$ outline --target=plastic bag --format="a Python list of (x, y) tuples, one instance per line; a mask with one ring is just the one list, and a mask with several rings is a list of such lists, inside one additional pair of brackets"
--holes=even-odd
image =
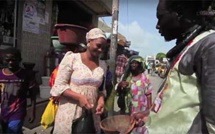
[(105, 103), (105, 111), (109, 111), (113, 110), (114, 106), (114, 100), (116, 99), (114, 99), (117, 93), (116, 94), (116, 90), (112, 89), (110, 96), (108, 97)]
[(82, 113), (82, 117), (73, 122), (72, 127), (72, 134), (85, 134), (89, 133), (91, 134), (95, 134), (96, 132), (94, 124), (93, 116), (91, 112), (85, 111)]
[(58, 107), (58, 103), (56, 102), (55, 102), (54, 98), (50, 98), (50, 100), (45, 109), (41, 118), (41, 122), (40, 123), (43, 128), (46, 129), (54, 123), (55, 115), (57, 111)]

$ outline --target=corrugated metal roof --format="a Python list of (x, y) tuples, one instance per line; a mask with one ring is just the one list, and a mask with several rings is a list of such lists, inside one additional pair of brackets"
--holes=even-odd
[(112, 0), (104, 1), (106, 0), (76, 0), (75, 2), (84, 8), (89, 10), (97, 15), (101, 17), (102, 16), (111, 16), (112, 8)]

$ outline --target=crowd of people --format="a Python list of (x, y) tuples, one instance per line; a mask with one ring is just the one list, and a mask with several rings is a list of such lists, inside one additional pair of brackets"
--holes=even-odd
[[(102, 133), (99, 124), (101, 120), (107, 117), (105, 109), (106, 101), (114, 91), (118, 97), (117, 103), (120, 109), (120, 115), (130, 115), (135, 121), (135, 125), (131, 133), (149, 134), (162, 133), (195, 133), (202, 134), (215, 133), (215, 96), (215, 84), (214, 80), (215, 76), (215, 61), (214, 63), (215, 35), (213, 17), (209, 12), (213, 10), (214, 4), (213, 0), (196, 0), (193, 6), (193, 1), (173, 0), (159, 0), (157, 7), (157, 17), (158, 21), (156, 27), (161, 35), (167, 41), (176, 40), (176, 44), (166, 55), (169, 60), (169, 68), (155, 100), (152, 100), (152, 94), (153, 86), (144, 71), (151, 69), (145, 62), (141, 56), (135, 55), (127, 58), (123, 53), (117, 57), (117, 65), (116, 69), (117, 83), (113, 82), (113, 75), (104, 59), (99, 58), (108, 43), (104, 31), (98, 28), (91, 29), (86, 35), (87, 46), (84, 51), (78, 52), (67, 51), (59, 65), (54, 71), (50, 81), (51, 90), (49, 94), (58, 99), (58, 109), (55, 118), (53, 134), (90, 133)], [(35, 79), (33, 72), (19, 67), (22, 60), (20, 51), (14, 48), (5, 49), (3, 60), (5, 67), (0, 70), (1, 116), (1, 129), (2, 133), (22, 133), (22, 127), (26, 114), (27, 98), (30, 98), (32, 104), (29, 122), (33, 121), (35, 117), (35, 110), (36, 92), (38, 89), (38, 84)], [(80, 123), (88, 123), (84, 129), (78, 129)]]

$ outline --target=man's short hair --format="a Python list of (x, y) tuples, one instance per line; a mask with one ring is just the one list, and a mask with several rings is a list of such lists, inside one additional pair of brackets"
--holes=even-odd
[(3, 55), (10, 54), (14, 55), (17, 59), (21, 60), (22, 59), (20, 50), (12, 47), (6, 49), (4, 49), (3, 53), (5, 54)]

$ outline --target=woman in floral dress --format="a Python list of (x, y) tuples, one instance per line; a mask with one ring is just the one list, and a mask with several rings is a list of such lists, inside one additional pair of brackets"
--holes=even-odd
[(126, 65), (125, 71), (122, 77), (122, 79), (117, 86), (117, 91), (119, 95), (120, 99), (118, 102), (119, 106), (120, 105), (122, 115), (123, 114), (128, 114), (134, 116), (137, 121), (137, 125), (138, 126), (133, 129), (132, 133), (144, 133), (145, 131), (145, 127), (141, 125), (140, 121), (145, 118), (144, 117), (145, 113), (148, 113), (151, 106), (151, 97), (152, 87), (149, 80), (145, 74), (144, 75), (145, 68), (145, 64), (143, 58), (139, 56), (135, 55), (135, 56), (130, 57)]
[(72, 125), (75, 120), (81, 118), (83, 109), (90, 110), (92, 114), (96, 114), (98, 115), (102, 114), (103, 110), (104, 102), (104, 96), (103, 91), (99, 91), (98, 89), (102, 82), (104, 78), (106, 70), (106, 65), (104, 61), (99, 60), (99, 56), (106, 44), (106, 37), (104, 32), (98, 28), (94, 28), (88, 32), (86, 36), (87, 42), (87, 50), (82, 53), (77, 53), (67, 52), (66, 54), (60, 63), (55, 82), (51, 90), (51, 96), (60, 96), (58, 110), (56, 114), (54, 128), (54, 134), (72, 134)]

